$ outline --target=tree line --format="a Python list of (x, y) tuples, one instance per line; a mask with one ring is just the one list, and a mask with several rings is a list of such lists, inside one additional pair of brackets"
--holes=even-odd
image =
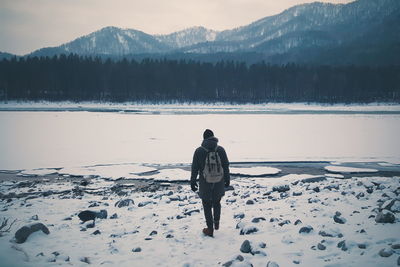
[(400, 66), (325, 66), (289, 64), (281, 65), (274, 65), (263, 62), (250, 65), (241, 62), (225, 61), (214, 63), (199, 62), (191, 60), (146, 59), (139, 61), (123, 59), (117, 61), (95, 57), (84, 57), (72, 54), (49, 57), (35, 57), (4, 59), (0, 62), (0, 99), (7, 100), (92, 101), (142, 101), (165, 102), (176, 101), (229, 102), (233, 103), (288, 102), (360, 103), (375, 102), (400, 102)]

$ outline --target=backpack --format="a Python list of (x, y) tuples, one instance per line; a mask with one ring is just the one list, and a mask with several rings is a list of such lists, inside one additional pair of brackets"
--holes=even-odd
[(204, 168), (203, 171), (203, 175), (207, 183), (216, 183), (220, 182), (223, 178), (224, 176), (224, 172), (222, 166), (220, 157), (217, 151), (218, 146), (216, 147), (214, 151), (210, 151), (204, 147), (202, 146), (203, 149), (207, 151)]

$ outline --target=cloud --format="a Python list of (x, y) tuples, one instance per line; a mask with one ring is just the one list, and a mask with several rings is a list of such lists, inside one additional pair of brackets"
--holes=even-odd
[[(261, 18), (279, 13), (285, 9), (297, 4), (307, 2), (313, 2), (309, 0), (182, 0), (52, 0), (1, 0), (0, 11), (0, 50), (20, 54), (26, 54), (36, 49), (48, 46), (56, 46), (107, 26), (113, 26), (138, 29), (151, 34), (164, 34), (194, 26), (203, 26), (217, 30), (223, 30), (245, 25)], [(334, 0), (325, 2), (331, 2), (342, 3), (349, 2), (349, 0)]]

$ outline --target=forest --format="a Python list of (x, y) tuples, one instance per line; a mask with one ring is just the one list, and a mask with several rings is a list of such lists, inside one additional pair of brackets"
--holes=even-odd
[(400, 102), (400, 66), (359, 66), (299, 65), (295, 64), (275, 65), (264, 62), (249, 65), (245, 63), (230, 61), (222, 61), (211, 63), (188, 60), (144, 59), (139, 61), (123, 59), (117, 61), (98, 57), (80, 56), (71, 54), (48, 57), (35, 57), (3, 59), (0, 63), (0, 100), (94, 101), (110, 101), (114, 102), (137, 101), (162, 102), (220, 102), (243, 103), (280, 102), (360, 103), (377, 102)]

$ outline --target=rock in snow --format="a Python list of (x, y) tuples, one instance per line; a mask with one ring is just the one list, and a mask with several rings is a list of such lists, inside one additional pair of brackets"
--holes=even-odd
[(78, 215), (79, 219), (84, 222), (92, 220), (95, 220), (95, 218), (104, 219), (108, 218), (107, 217), (107, 212), (106, 210), (102, 210), (99, 212), (88, 210), (87, 210), (80, 212)]
[(268, 267), (279, 267), (279, 266), (276, 262), (272, 261), (268, 261), (267, 265), (265, 266)]
[(249, 240), (245, 240), (242, 244), (240, 248), (240, 251), (243, 253), (250, 253), (251, 251), (251, 245)]
[(393, 255), (394, 251), (392, 249), (388, 248), (384, 248), (379, 251), (379, 255), (382, 257), (391, 257), (389, 256)]
[(134, 201), (131, 199), (122, 199), (124, 200), (120, 200), (115, 203), (115, 207), (116, 207), (120, 208), (129, 206), (134, 204)]
[(303, 226), (305, 227), (301, 227), (299, 231), (299, 233), (311, 233), (309, 232), (313, 231), (313, 227), (311, 226)]
[(15, 235), (16, 243), (24, 243), (29, 236), (33, 233), (40, 230), (44, 233), (48, 235), (50, 233), (49, 230), (44, 224), (40, 223), (35, 223), (33, 224), (32, 224), (24, 226), (18, 230), (16, 231)]
[(387, 210), (382, 210), (384, 211), (379, 212), (374, 220), (378, 223), (394, 223), (395, 221), (395, 217), (393, 213)]

